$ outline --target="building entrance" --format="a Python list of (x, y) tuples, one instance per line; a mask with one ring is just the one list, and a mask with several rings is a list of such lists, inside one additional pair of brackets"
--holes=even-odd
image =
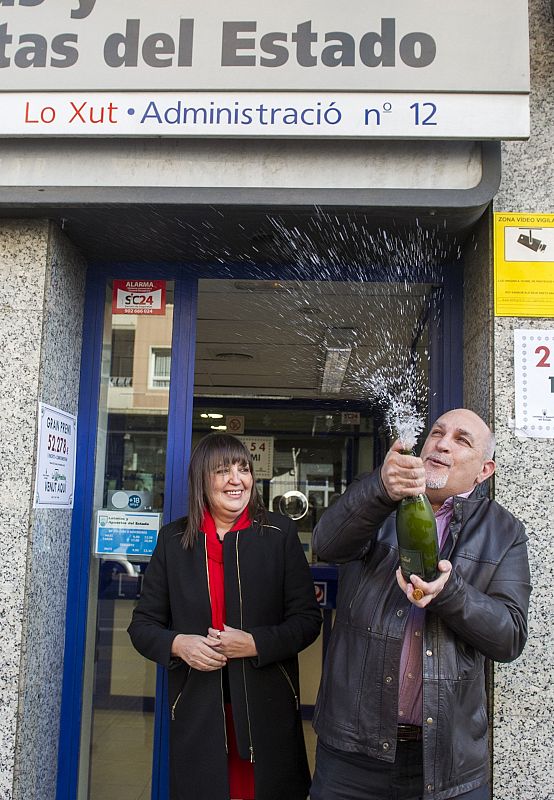
[[(359, 472), (373, 469), (388, 445), (383, 410), (371, 379), (385, 369), (414, 367), (426, 401), (434, 394), (443, 357), (440, 309), (455, 297), (436, 282), (406, 283), (307, 278), (239, 276), (184, 278), (173, 271), (155, 270), (166, 296), (161, 314), (119, 313), (114, 300), (117, 280), (104, 277), (96, 286), (96, 314), (89, 347), (93, 363), (83, 379), (97, 400), (90, 411), (84, 494), (79, 538), (81, 571), (87, 565), (87, 598), (76, 597), (68, 620), (83, 636), (83, 662), (70, 664), (81, 710), (62, 729), (62, 739), (74, 733), (80, 743), (60, 780), (58, 796), (89, 800), (166, 800), (167, 739), (164, 672), (133, 651), (126, 632), (159, 525), (186, 513), (186, 470), (191, 447), (212, 430), (225, 430), (242, 438), (253, 454), (259, 488), (267, 507), (295, 517), (326, 620), (323, 636), (301, 656), (301, 692), (307, 735), (318, 686), (326, 635), (332, 620), (333, 566), (314, 564), (310, 536), (318, 518)], [(144, 279), (148, 274), (123, 270), (122, 274)]]

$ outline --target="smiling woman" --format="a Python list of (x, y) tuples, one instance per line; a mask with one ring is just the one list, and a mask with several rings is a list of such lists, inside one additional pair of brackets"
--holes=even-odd
[(215, 523), (218, 534), (222, 536), (230, 529), (235, 521), (248, 506), (249, 518), (263, 524), (266, 520), (266, 514), (253, 477), (253, 462), (250, 454), (242, 442), (228, 434), (218, 433), (207, 436), (199, 442), (192, 456), (189, 469), (189, 511), (183, 545), (188, 548), (194, 543), (205, 516), (206, 509), (208, 509)]
[(143, 591), (128, 632), (139, 653), (169, 668), (171, 800), (227, 800), (231, 798), (266, 800), (278, 796), (304, 800), (309, 792), (310, 779), (301, 721), (297, 654), (317, 638), (321, 622), (310, 571), (293, 521), (265, 510), (257, 490), (251, 456), (242, 442), (228, 434), (212, 434), (199, 441), (189, 465), (189, 515), (164, 527), (144, 578)]
[(238, 514), (242, 512), (250, 500), (253, 478), (248, 465), (234, 463), (234, 464), (219, 467), (211, 476), (211, 481), (209, 501), (209, 507), (215, 522), (218, 534), (223, 535), (229, 528)]

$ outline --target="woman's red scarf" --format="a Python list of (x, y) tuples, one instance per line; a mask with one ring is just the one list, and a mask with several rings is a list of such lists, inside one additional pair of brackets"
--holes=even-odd
[[(224, 581), (223, 552), (223, 540), (218, 537), (215, 522), (209, 510), (205, 508), (201, 530), (205, 533), (208, 562), (208, 574), (212, 616), (212, 627), (218, 630), (223, 630), (226, 619), (225, 610)], [(247, 507), (235, 521), (229, 531), (241, 530), (249, 527), (251, 523)]]
[[(202, 529), (206, 537), (206, 546), (208, 566), (208, 578), (212, 617), (212, 627), (218, 630), (223, 630), (226, 619), (225, 609), (223, 543), (218, 536), (215, 523), (209, 510), (205, 508)], [(254, 800), (255, 796), (254, 773), (253, 764), (241, 758), (238, 751), (232, 715), (231, 704), (225, 703), (225, 717), (228, 746), (228, 760), (230, 797), (245, 800)], [(247, 507), (235, 521), (229, 531), (237, 531), (250, 527), (251, 523)]]

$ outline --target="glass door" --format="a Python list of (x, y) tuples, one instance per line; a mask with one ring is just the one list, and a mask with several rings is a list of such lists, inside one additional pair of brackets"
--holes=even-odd
[[(370, 469), (381, 458), (386, 444), (379, 430), (383, 415), (367, 396), (365, 378), (391, 353), (432, 352), (432, 362), (422, 356), (421, 380), (440, 401), (445, 391), (433, 391), (433, 376), (445, 373), (440, 328), (426, 322), (435, 287), (429, 284), (395, 285), (345, 281), (251, 279), (213, 278), (181, 277), (160, 268), (156, 274), (165, 285), (163, 313), (120, 313), (114, 305), (114, 282), (99, 271), (91, 275), (86, 313), (78, 433), (82, 463), (78, 470), (71, 545), (58, 789), (57, 800), (167, 800), (167, 738), (163, 672), (133, 652), (126, 632), (159, 524), (186, 514), (186, 475), (191, 443), (218, 426), (248, 439), (255, 452), (258, 477), (266, 505), (296, 517), (308, 560), (312, 561), (309, 536), (321, 513), (360, 471)], [(322, 638), (302, 655), (303, 703), (309, 708), (315, 700), (325, 638), (325, 624)], [(383, 339), (384, 321), (402, 317), (403, 325), (388, 325), (393, 337)], [(136, 279), (137, 269), (121, 270)]]
[(137, 298), (144, 302), (146, 294), (131, 290), (127, 302), (117, 303), (118, 287), (110, 281), (106, 288), (95, 465), (94, 502), (91, 529), (91, 559), (79, 774), (78, 800), (144, 800), (150, 798), (155, 715), (156, 665), (139, 656), (132, 647), (126, 630), (141, 590), (142, 578), (162, 520), (166, 489), (169, 396), (174, 305), (174, 283), (162, 281), (165, 296), (151, 314), (151, 306), (131, 303)]

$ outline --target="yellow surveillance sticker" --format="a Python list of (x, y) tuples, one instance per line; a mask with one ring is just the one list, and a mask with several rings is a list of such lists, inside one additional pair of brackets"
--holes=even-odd
[(494, 295), (496, 316), (531, 317), (554, 317), (554, 214), (538, 214), (494, 213)]

